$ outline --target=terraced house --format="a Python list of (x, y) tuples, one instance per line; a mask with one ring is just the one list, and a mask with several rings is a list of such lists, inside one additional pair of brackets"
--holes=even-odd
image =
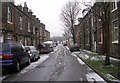
[(118, 1), (116, 0), (113, 2), (96, 2), (94, 5), (82, 19), (78, 25), (75, 26), (79, 27), (78, 33), (79, 33), (79, 37), (78, 36), (78, 35), (76, 35), (77, 39), (79, 38), (79, 40), (79, 42), (75, 42), (80, 46), (81, 49), (85, 49), (91, 51), (96, 52), (100, 54), (108, 54), (113, 57), (120, 58), (120, 51), (119, 53), (120, 45), (120, 2), (116, 2)]
[[(41, 23), (39, 19), (38, 19), (35, 14), (34, 16), (32, 11), (33, 10), (31, 10), (27, 7), (26, 3), (24, 3), (24, 7), (23, 7), (20, 5), (16, 6), (15, 4), (14, 6), (14, 2), (1, 2), (1, 13), (2, 11), (1, 15), (2, 17), (1, 24), (2, 22), (1, 26), (0, 30), (1, 29), (0, 41), (2, 42), (11, 41), (20, 42), (24, 45), (33, 45), (35, 46), (39, 44), (37, 43), (41, 43), (45, 41), (45, 37), (45, 34), (47, 30), (45, 28), (45, 24)], [(50, 36), (51, 35), (46, 35), (49, 36), (49, 37), (46, 37), (47, 38), (50, 38)], [(47, 40), (49, 39), (46, 39)]]

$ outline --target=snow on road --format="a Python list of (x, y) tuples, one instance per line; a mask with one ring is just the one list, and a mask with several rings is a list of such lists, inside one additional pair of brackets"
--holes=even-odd
[(94, 72), (89, 72), (91, 73), (86, 74), (87, 80), (91, 83), (93, 83), (94, 80), (96, 83), (108, 83), (104, 81), (105, 80), (101, 78), (98, 74)]
[(32, 63), (24, 69), (17, 74), (19, 75), (23, 74), (33, 69), (46, 60), (49, 56), (50, 55), (45, 54), (47, 55), (43, 55), (39, 57), (41, 58), (37, 61)]
[(81, 65), (85, 65), (85, 64), (81, 59), (77, 57), (77, 59)]

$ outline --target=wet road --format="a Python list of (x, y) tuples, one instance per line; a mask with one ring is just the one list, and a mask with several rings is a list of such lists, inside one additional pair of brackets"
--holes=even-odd
[(3, 82), (6, 81), (87, 81), (86, 77), (87, 69), (85, 65), (79, 63), (79, 61), (77, 57), (71, 54), (67, 48), (62, 45), (59, 45), (54, 52), (50, 53), (42, 58), (36, 62), (32, 63), (27, 67), (19, 72), (10, 76), (9, 76), (3, 80)]

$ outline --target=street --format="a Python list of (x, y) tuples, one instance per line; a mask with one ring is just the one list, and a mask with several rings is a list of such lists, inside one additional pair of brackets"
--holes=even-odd
[[(9, 75), (4, 78), (2, 82), (9, 81), (13, 81), (11, 82), (18, 81), (89, 81), (87, 77), (88, 73), (92, 72), (92, 70), (91, 70), (82, 62), (81, 61), (79, 58), (72, 53), (70, 53), (68, 49), (64, 46), (61, 44), (57, 46), (54, 50), (54, 51), (48, 54), (41, 55), (41, 59), (40, 59), (37, 61), (32, 63), (28, 66), (21, 70), (20, 72), (12, 74), (13, 75)], [(99, 79), (102, 79), (98, 81), (100, 81), (102, 80), (105, 81), (102, 78)], [(90, 81), (93, 81), (97, 79), (95, 79), (93, 80)], [(93, 79), (95, 77), (91, 78)]]

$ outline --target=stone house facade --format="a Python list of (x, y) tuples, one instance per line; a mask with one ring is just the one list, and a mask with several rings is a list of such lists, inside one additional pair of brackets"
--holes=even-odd
[[(3, 42), (10, 41), (19, 42), (23, 44), (24, 45), (33, 45), (37, 47), (38, 44), (44, 42), (45, 40), (44, 41), (45, 35), (45, 26), (42, 22), (41, 24), (40, 21), (37, 17), (36, 19), (36, 15), (33, 15), (33, 12), (29, 9), (28, 8), (26, 4), (27, 3), (24, 3), (24, 7), (20, 6), (22, 5), (15, 6), (14, 3), (8, 2), (3, 2), (1, 3), (2, 7), (2, 23), (1, 32), (2, 30), (0, 38), (1, 39), (0, 41)], [(49, 34), (48, 36), (50, 36)]]
[[(107, 3), (108, 6), (107, 11), (106, 13), (104, 7), (105, 4), (101, 2), (101, 3), (98, 2), (94, 4), (94, 5), (82, 19), (78, 25), (79, 27), (78, 31), (79, 29), (80, 33), (78, 38), (80, 39), (79, 43), (77, 42), (80, 46), (81, 49), (85, 49), (91, 51), (96, 52), (100, 54), (104, 54), (105, 51), (110, 53), (108, 54), (113, 57), (120, 58), (120, 54), (119, 50), (120, 46), (120, 23), (117, 22), (120, 22), (119, 17), (120, 19), (119, 14), (120, 13), (119, 6), (120, 8), (119, 4), (120, 2), (110, 2), (109, 4)], [(104, 23), (109, 22), (109, 25), (108, 25)], [(109, 19), (108, 17), (109, 15)], [(106, 21), (107, 20), (109, 21)], [(77, 35), (76, 36), (77, 38)]]

